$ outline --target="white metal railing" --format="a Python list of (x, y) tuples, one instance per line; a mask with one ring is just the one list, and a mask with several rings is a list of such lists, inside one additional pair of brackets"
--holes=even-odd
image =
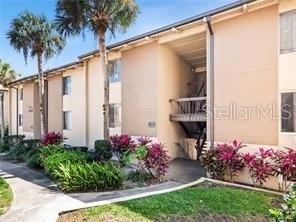
[(206, 107), (206, 97), (194, 97), (190, 98), (186, 98), (172, 99), (170, 100), (171, 106), (171, 111), (170, 118), (171, 120), (182, 121), (205, 121)]

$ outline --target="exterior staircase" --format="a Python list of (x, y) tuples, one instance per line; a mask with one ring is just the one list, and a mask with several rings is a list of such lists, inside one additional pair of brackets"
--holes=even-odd
[[(198, 94), (193, 95), (196, 97), (191, 97), (175, 99), (171, 99), (170, 102), (172, 106), (172, 111), (170, 115), (170, 120), (178, 123), (181, 127), (185, 133), (187, 138), (192, 138), (196, 140), (196, 144), (195, 147), (197, 151), (197, 155), (196, 159), (198, 160), (203, 153), (206, 146), (206, 95), (200, 95), (204, 93), (205, 82), (203, 82), (200, 89), (198, 90)], [(176, 145), (188, 159), (190, 157), (189, 155), (180, 143), (176, 143)]]

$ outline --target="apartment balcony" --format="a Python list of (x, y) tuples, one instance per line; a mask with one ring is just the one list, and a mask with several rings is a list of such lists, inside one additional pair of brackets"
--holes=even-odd
[(172, 99), (170, 100), (171, 106), (171, 110), (170, 119), (171, 121), (184, 122), (205, 122), (206, 120), (206, 97), (192, 97), (188, 98), (184, 98)]

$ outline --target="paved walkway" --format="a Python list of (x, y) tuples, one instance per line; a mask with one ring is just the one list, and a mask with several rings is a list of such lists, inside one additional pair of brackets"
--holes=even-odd
[[(184, 174), (191, 174), (191, 170), (196, 170), (194, 163), (187, 169), (182, 169), (183, 160), (181, 165), (176, 162), (174, 163), (174, 167), (171, 167), (171, 175), (177, 173), (174, 181), (170, 181), (148, 187), (129, 189), (131, 190), (125, 190), (109, 192), (87, 193), (79, 193), (66, 195), (61, 192), (55, 184), (54, 184), (43, 174), (30, 169), (25, 166), (17, 164), (13, 164), (5, 161), (0, 161), (0, 176), (6, 179), (13, 191), (14, 195), (14, 200), (8, 212), (2, 217), (0, 217), (1, 222), (55, 222), (60, 212), (104, 204), (113, 202), (122, 201), (129, 199), (138, 198), (168, 191), (179, 187), (185, 182), (195, 180), (188, 175), (184, 177)], [(200, 175), (193, 175), (196, 179), (200, 178)]]

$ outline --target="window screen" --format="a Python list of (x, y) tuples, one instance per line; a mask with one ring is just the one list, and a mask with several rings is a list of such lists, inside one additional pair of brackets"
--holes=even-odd
[(296, 92), (292, 92), (290, 93), (282, 93), (281, 96), (281, 131), (284, 132), (296, 132)]
[(120, 127), (120, 105), (118, 104), (110, 104), (109, 109), (110, 109), (109, 112), (109, 125), (111, 128)]
[(63, 127), (66, 131), (67, 130), (71, 129), (71, 112), (69, 111), (64, 111), (63, 114)]
[(120, 59), (116, 59), (116, 60), (109, 61), (109, 68), (110, 80), (111, 84), (113, 82), (117, 82), (121, 80), (121, 61)]
[(65, 76), (67, 77), (63, 77), (63, 95), (70, 95), (71, 93), (71, 76)]
[(295, 52), (296, 50), (296, 10), (291, 11), (287, 12), (281, 14), (280, 19), (280, 50), (282, 54), (284, 53)]

